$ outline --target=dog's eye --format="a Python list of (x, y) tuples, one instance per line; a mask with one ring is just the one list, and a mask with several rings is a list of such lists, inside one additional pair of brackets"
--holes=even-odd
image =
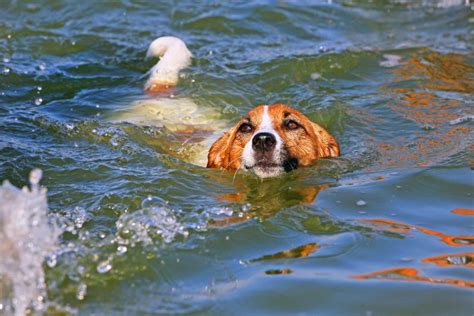
[(243, 133), (249, 133), (253, 131), (253, 126), (251, 124), (247, 123), (243, 123), (239, 128), (239, 131)]
[(287, 129), (292, 130), (298, 129), (300, 126), (300, 124), (292, 120), (289, 120), (284, 123), (284, 124)]

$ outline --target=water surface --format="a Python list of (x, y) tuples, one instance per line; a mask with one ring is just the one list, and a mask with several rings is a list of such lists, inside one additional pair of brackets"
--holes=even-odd
[[(27, 184), (31, 169), (43, 169), (42, 185), (47, 188), (49, 221), (62, 231), (52, 252), (49, 237), (44, 243), (45, 226), (32, 225), (33, 247), (49, 254), (43, 262), (16, 255), (20, 272), (13, 272), (0, 263), (0, 309), (3, 314), (24, 314), (18, 302), (31, 301), (31, 307), (51, 315), (61, 312), (72, 314), (156, 315), (185, 313), (208, 314), (441, 315), (473, 315), (472, 242), (473, 214), (472, 131), (474, 79), (473, 36), (474, 11), (468, 1), (370, 1), (286, 2), (260, 1), (239, 3), (118, 1), (110, 2), (42, 1), (31, 3), (15, 1), (1, 5), (0, 20), (0, 177), (19, 187)], [(143, 59), (149, 42), (162, 34), (183, 37), (194, 56), (192, 66), (184, 72), (174, 98), (188, 98), (200, 106), (212, 109), (231, 125), (257, 104), (288, 103), (328, 129), (340, 142), (343, 156), (275, 179), (260, 180), (246, 174), (204, 169), (169, 153), (179, 143), (169, 131), (153, 126), (142, 126), (110, 120), (116, 113), (127, 110), (135, 101), (144, 99), (144, 75), (156, 60)], [(15, 209), (28, 215), (28, 207), (3, 194), (0, 237), (13, 246), (4, 251), (29, 251), (21, 237), (9, 234), (6, 220)], [(13, 290), (42, 287), (35, 282), (14, 283), (28, 267), (44, 275), (44, 297)], [(45, 207), (31, 210), (39, 215)]]

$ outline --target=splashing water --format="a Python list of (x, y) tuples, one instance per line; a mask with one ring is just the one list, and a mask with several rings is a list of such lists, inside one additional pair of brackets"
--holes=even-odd
[(21, 190), (6, 181), (0, 187), (0, 313), (7, 315), (26, 315), (29, 309), (36, 311), (42, 311), (46, 306), (46, 289), (43, 264), (45, 258), (55, 247), (60, 232), (56, 225), (51, 223), (47, 215), (47, 204), (46, 189), (40, 188), (39, 183), (43, 172), (35, 168), (30, 174), (31, 190), (24, 186)]
[(116, 226), (118, 231), (117, 242), (121, 248), (117, 249), (120, 254), (127, 250), (122, 247), (133, 246), (138, 243), (146, 245), (151, 245), (155, 239), (160, 239), (167, 243), (171, 242), (179, 235), (186, 237), (190, 234), (186, 228), (176, 217), (173, 210), (164, 203), (155, 201), (151, 197), (142, 203), (142, 209), (133, 213), (122, 215), (117, 222)]

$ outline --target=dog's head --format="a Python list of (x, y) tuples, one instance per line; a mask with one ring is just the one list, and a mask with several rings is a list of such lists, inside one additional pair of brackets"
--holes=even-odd
[(340, 152), (338, 143), (325, 129), (312, 122), (308, 118), (298, 111), (282, 104), (259, 106), (249, 112), (240, 120), (238, 124), (228, 131), (211, 146), (208, 156), (208, 168), (240, 169), (251, 170), (259, 177), (267, 177), (276, 176), (295, 169), (301, 166), (306, 166), (310, 165), (320, 158), (333, 157), (339, 156)]

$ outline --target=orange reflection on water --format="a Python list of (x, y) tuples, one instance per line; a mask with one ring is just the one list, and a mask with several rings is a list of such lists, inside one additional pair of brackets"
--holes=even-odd
[(379, 228), (384, 229), (395, 232), (402, 233), (407, 233), (411, 231), (419, 231), (425, 234), (431, 235), (439, 237), (441, 241), (451, 246), (471, 246), (474, 242), (474, 236), (470, 235), (464, 236), (463, 235), (459, 236), (448, 235), (440, 232), (413, 225), (407, 224), (386, 219), (363, 219), (360, 221), (364, 222), (369, 223)]
[(467, 64), (463, 55), (454, 53), (444, 54), (428, 51), (421, 54), (415, 54), (404, 63), (403, 67), (395, 70), (395, 73), (406, 79), (426, 78), (428, 81), (425, 85), (427, 88), (436, 90), (466, 93), (474, 93), (474, 81), (472, 74), (474, 71), (474, 66)]
[[(383, 270), (366, 274), (352, 276), (353, 278), (360, 279), (377, 279), (401, 281), (420, 282), (424, 282), (434, 284), (444, 284), (467, 288), (474, 288), (474, 282), (466, 280), (460, 279), (437, 277), (428, 277), (421, 275), (417, 269), (408, 267)], [(465, 246), (472, 245), (474, 240), (474, 236), (452, 236), (436, 231), (413, 225), (408, 224), (385, 219), (363, 219), (362, 222), (368, 223), (378, 228), (399, 233), (408, 233), (412, 231), (418, 231), (422, 233), (439, 237), (441, 241), (451, 246)], [(422, 262), (434, 264), (441, 267), (461, 266), (462, 267), (474, 268), (474, 253), (468, 252), (457, 254), (447, 254), (432, 256), (421, 260)]]
[(424, 167), (438, 163), (469, 146), (465, 141), (474, 134), (472, 128), (465, 126), (457, 126), (451, 123), (462, 117), (474, 114), (473, 108), (466, 102), (462, 100), (462, 96), (457, 99), (438, 91), (445, 91), (470, 94), (474, 93), (474, 67), (467, 62), (465, 56), (458, 54), (443, 54), (426, 50), (421, 50), (407, 59), (394, 71), (395, 77), (395, 82), (403, 82), (403, 87), (408, 83), (412, 86), (408, 88), (392, 87), (388, 88), (393, 94), (393, 102), (387, 104), (392, 110), (420, 126), (420, 132), (416, 132), (412, 135), (403, 137), (396, 137), (386, 143), (380, 143), (379, 148), (382, 158), (381, 163), (386, 167), (414, 166)]
[(451, 211), (451, 213), (462, 215), (469, 216), (474, 216), (474, 209), (469, 209), (459, 208)]
[(279, 252), (269, 255), (265, 255), (256, 259), (249, 260), (252, 262), (266, 260), (280, 259), (297, 258), (306, 257), (313, 253), (318, 249), (321, 247), (315, 243), (310, 243), (291, 249)]
[(422, 259), (422, 262), (435, 264), (439, 266), (463, 266), (471, 268), (474, 268), (474, 253), (468, 252), (469, 253), (453, 254), (448, 254), (436, 256), (431, 257)]
[(290, 207), (301, 204), (306, 204), (314, 202), (319, 192), (330, 187), (328, 184), (315, 185), (284, 188), (284, 183), (280, 183), (278, 180), (259, 183), (259, 186), (256, 187), (244, 182), (237, 181), (233, 184), (237, 191), (236, 193), (228, 193), (222, 194), (217, 197), (218, 200), (233, 203), (239, 203), (245, 205), (249, 205), (249, 209), (240, 213), (236, 216), (232, 216), (223, 218), (214, 218), (209, 221), (209, 224), (214, 227), (223, 227), (248, 221), (253, 218), (267, 218), (273, 216), (280, 210), (286, 207)]
[(253, 217), (247, 214), (245, 214), (241, 216), (235, 216), (227, 217), (219, 219), (210, 219), (208, 223), (210, 227), (225, 227), (245, 222), (251, 219)]
[(441, 124), (458, 117), (458, 115), (451, 109), (462, 104), (461, 101), (454, 99), (442, 98), (430, 92), (412, 92), (405, 93), (401, 100), (401, 105), (407, 106), (405, 107), (397, 108), (398, 112), (402, 112), (405, 116), (419, 123), (436, 125)]
[(352, 278), (359, 279), (377, 279), (398, 281), (421, 282), (425, 282), (433, 284), (443, 284), (469, 288), (474, 288), (474, 282), (464, 280), (460, 279), (446, 278), (437, 278), (428, 277), (420, 275), (418, 270), (414, 268), (405, 267), (401, 268), (397, 268), (384, 270), (362, 275), (356, 275)]

